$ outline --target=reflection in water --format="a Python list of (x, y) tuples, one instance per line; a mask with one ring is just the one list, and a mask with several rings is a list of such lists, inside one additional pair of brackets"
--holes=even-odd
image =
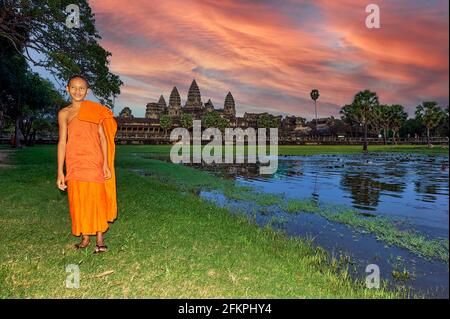
[[(332, 155), (296, 156), (279, 156), (277, 173), (270, 175), (259, 175), (258, 164), (247, 163), (243, 164), (189, 164), (192, 166), (211, 171), (224, 177), (236, 179), (241, 184), (260, 187), (263, 191), (275, 193), (283, 192), (290, 197), (297, 198), (310, 198), (316, 202), (320, 201), (351, 206), (359, 210), (363, 213), (368, 211), (372, 214), (390, 217), (407, 219), (410, 224), (423, 233), (432, 237), (448, 237), (448, 225), (449, 163), (448, 156), (440, 155), (403, 154), (399, 153), (384, 153)], [(169, 160), (166, 155), (159, 159)]]
[[(253, 186), (266, 193), (284, 193), (289, 198), (308, 198), (317, 202), (351, 206), (368, 218), (375, 215), (402, 221), (406, 221), (406, 225), (429, 238), (449, 238), (449, 196), (449, 156), (432, 155), (385, 153), (371, 153), (366, 154), (295, 156), (280, 156), (276, 173), (269, 176), (259, 176), (258, 164), (231, 164), (209, 165), (196, 164), (192, 166), (212, 171), (226, 178), (234, 178), (239, 185)], [(345, 226), (330, 222), (310, 214), (302, 214), (294, 216), (282, 215), (290, 219), (281, 229), (292, 236), (313, 236), (317, 243), (332, 252), (339, 248), (349, 252), (362, 263), (361, 271), (364, 276), (364, 265), (371, 263), (379, 264), (385, 274), (391, 273), (393, 268), (387, 261), (390, 257), (402, 256), (405, 267), (415, 275), (412, 285), (422, 289), (433, 287), (442, 287), (438, 295), (448, 297), (448, 265), (441, 262), (424, 260), (403, 250), (392, 247), (387, 248), (385, 244), (368, 235), (355, 234)], [(262, 214), (257, 216), (259, 221), (263, 226), (272, 216)], [(217, 200), (217, 195), (202, 193), (203, 197), (210, 197)], [(234, 203), (219, 198), (219, 202), (229, 205)]]
[(314, 181), (314, 186), (312, 194), (312, 201), (316, 204), (320, 203), (319, 202), (319, 193), (317, 180), (318, 178), (318, 172), (315, 172)]
[(342, 177), (341, 184), (345, 190), (349, 191), (355, 208), (358, 208), (370, 210), (375, 210), (378, 205), (379, 201), (380, 193), (380, 189), (374, 184), (378, 183), (373, 179), (378, 177), (377, 174), (365, 173), (360, 173), (352, 174), (344, 173)]
[[(402, 193), (405, 185), (401, 183), (391, 183), (380, 181), (380, 176), (378, 173), (370, 172), (363, 172), (351, 173), (349, 169), (342, 173), (341, 185), (343, 189), (349, 191), (353, 200), (353, 207), (361, 209), (375, 210), (379, 203), (380, 196), (382, 191), (386, 191), (392, 193)], [(398, 172), (395, 177), (403, 177), (405, 173)], [(392, 197), (402, 197), (398, 195)], [(392, 176), (394, 174), (387, 174)]]

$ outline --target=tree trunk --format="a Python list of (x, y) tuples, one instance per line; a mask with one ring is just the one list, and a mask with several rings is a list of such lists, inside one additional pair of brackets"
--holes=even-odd
[(36, 141), (36, 135), (37, 131), (36, 130), (32, 130), (31, 135), (30, 133), (30, 138), (29, 142), (30, 146), (34, 146)]
[(25, 145), (29, 145), (30, 144), (30, 140), (32, 131), (32, 127), (31, 126), (28, 122), (26, 126), (22, 125), (22, 127), (21, 131), (24, 137), (24, 143)]
[(367, 124), (365, 124), (364, 127), (364, 135), (363, 150), (365, 152), (367, 152), (368, 145), (367, 140)]
[(20, 124), (21, 118), (22, 117), (18, 116), (15, 121), (15, 134), (13, 147), (18, 148), (22, 147), (21, 146), (20, 137)]
[(384, 145), (387, 145), (387, 129), (385, 126), (383, 129), (384, 133), (383, 135), (384, 141)]
[(430, 133), (430, 129), (431, 128), (427, 127), (427, 142), (428, 148), (431, 148)]
[(315, 108), (315, 112), (316, 126), (316, 133), (317, 131), (317, 123), (318, 125), (317, 120), (317, 113), (316, 100), (314, 100)]

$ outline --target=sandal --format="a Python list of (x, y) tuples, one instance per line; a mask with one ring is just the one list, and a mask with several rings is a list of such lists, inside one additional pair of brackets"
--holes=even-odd
[(82, 245), (82, 243), (75, 244), (74, 247), (76, 250), (80, 249), (84, 249), (88, 247), (90, 243), (89, 242), (85, 245)]
[(94, 254), (105, 252), (107, 251), (107, 246), (105, 245), (96, 245), (95, 248)]

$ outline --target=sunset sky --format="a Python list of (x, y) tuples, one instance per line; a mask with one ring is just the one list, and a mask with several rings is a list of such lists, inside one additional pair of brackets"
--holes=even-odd
[[(112, 53), (111, 70), (120, 76), (124, 84), (121, 95), (116, 101), (116, 114), (125, 106), (132, 108), (134, 116), (143, 116), (147, 102), (156, 102), (162, 93), (167, 101), (173, 86), (177, 86), (184, 106), (189, 84), (195, 78), (201, 90), (203, 103), (211, 98), (216, 108), (222, 108), (227, 91), (231, 91), (235, 99), (238, 115), (248, 112), (270, 112), (276, 114), (298, 115), (311, 119), (315, 111), (309, 95), (312, 87), (320, 90), (318, 107), (319, 116), (338, 116), (340, 107), (350, 102), (357, 91), (367, 89), (377, 91), (381, 103), (401, 103), (411, 115), (415, 106), (425, 100), (436, 100), (443, 106), (447, 106), (449, 97), (449, 33), (448, 0), (362, 1), (358, 0), (320, 1), (286, 0), (279, 1), (259, 0), (240, 1), (236, 0), (100, 0), (89, 2), (95, 14), (97, 28), (102, 36), (101, 45)], [(368, 29), (365, 25), (366, 14), (365, 7), (371, 3), (379, 4), (381, 11), (381, 29)]]

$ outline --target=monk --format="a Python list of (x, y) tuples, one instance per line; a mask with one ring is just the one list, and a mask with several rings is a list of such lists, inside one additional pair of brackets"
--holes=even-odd
[[(90, 235), (96, 235), (96, 244), (94, 253), (107, 252), (107, 247), (104, 242), (104, 234), (109, 228), (109, 222), (113, 222), (117, 216), (116, 190), (114, 165), (115, 149), (114, 137), (117, 131), (117, 123), (110, 109), (100, 104), (85, 99), (89, 89), (89, 84), (85, 78), (77, 75), (68, 80), (67, 91), (71, 98), (71, 104), (59, 111), (58, 116), (59, 130), (57, 180), (57, 187), (64, 192), (67, 188), (70, 212), (72, 223), (72, 234), (76, 236), (82, 235), (82, 241), (75, 245), (76, 249), (86, 248), (90, 244)], [(66, 168), (66, 176), (64, 172), (64, 161)]]

